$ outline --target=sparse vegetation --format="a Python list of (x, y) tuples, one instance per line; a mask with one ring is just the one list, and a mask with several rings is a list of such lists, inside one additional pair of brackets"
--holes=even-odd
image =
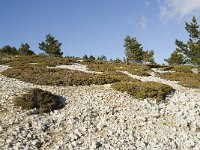
[(159, 102), (165, 99), (167, 95), (168, 95), (174, 92), (175, 90), (171, 87), (167, 85), (161, 83), (153, 82), (119, 82), (117, 83), (113, 83), (112, 86), (113, 89), (123, 92), (126, 92), (134, 97), (138, 99), (152, 98), (156, 99), (157, 102)]
[(21, 95), (23, 96), (17, 97), (13, 100), (14, 105), (23, 109), (29, 110), (32, 109), (36, 108), (37, 109), (39, 113), (47, 113), (51, 111), (59, 109), (63, 107), (63, 104), (59, 96), (58, 95), (54, 95), (50, 92), (41, 90), (41, 89), (36, 88), (28, 91), (28, 93)]

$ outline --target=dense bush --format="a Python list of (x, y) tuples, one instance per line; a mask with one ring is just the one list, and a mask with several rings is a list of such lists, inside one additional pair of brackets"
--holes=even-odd
[(86, 73), (79, 71), (64, 69), (52, 68), (52, 69), (40, 66), (41, 67), (35, 66), (24, 66), (26, 67), (21, 67), (9, 68), (9, 69), (2, 72), (2, 74), (8, 77), (15, 78), (22, 80), (22, 81), (29, 82), (40, 85), (70, 85), (68, 86), (75, 85), (86, 85), (97, 84), (99, 85), (104, 84), (108, 84), (116, 82), (125, 81), (134, 81), (136, 80), (124, 74), (115, 72), (111, 73), (98, 74), (94, 74)]
[(61, 101), (60, 97), (58, 95), (54, 95), (50, 92), (41, 90), (42, 89), (35, 88), (37, 89), (31, 89), (28, 93), (21, 95), (23, 96), (17, 97), (13, 100), (15, 106), (20, 107), (23, 109), (29, 110), (35, 108), (37, 109), (39, 113), (45, 113), (62, 108), (63, 107), (63, 103)]
[(131, 82), (133, 83), (127, 82), (117, 82), (119, 83), (114, 83), (112, 84), (112, 88), (119, 91), (126, 92), (136, 98), (140, 99), (151, 98), (155, 98), (157, 102), (158, 102), (165, 99), (168, 94), (170, 94), (175, 91), (173, 88), (167, 85), (161, 83), (153, 82)]
[(198, 74), (183, 72), (175, 72), (173, 73), (161, 73), (158, 75), (162, 78), (173, 81), (179, 81), (179, 84), (186, 87), (195, 88), (200, 88), (200, 75)]

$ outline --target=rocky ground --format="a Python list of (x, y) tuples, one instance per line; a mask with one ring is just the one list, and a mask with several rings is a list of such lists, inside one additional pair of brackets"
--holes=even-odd
[[(156, 104), (155, 101), (146, 99), (141, 101), (134, 99), (126, 93), (117, 92), (108, 85), (96, 86), (98, 85), (84, 86), (68, 86), (64, 87), (46, 86), (37, 86), (29, 83), (25, 83), (18, 80), (0, 76), (0, 149), (47, 149), (51, 150), (62, 149), (109, 149), (113, 150), (126, 149), (178, 149), (191, 149), (200, 150), (200, 90), (185, 88), (180, 86), (175, 82), (163, 80), (156, 76), (144, 77), (137, 76), (124, 72), (134, 78), (137, 78), (143, 81), (152, 81), (161, 82), (170, 85), (176, 89), (175, 93), (166, 99), (165, 103)], [(13, 97), (21, 94), (30, 88), (36, 87), (43, 89), (62, 96), (65, 98), (65, 108), (43, 115), (34, 114), (34, 110), (28, 111), (23, 111), (18, 109), (13, 106), (12, 101)], [(0, 72), (8, 68), (5, 66), (0, 66)]]

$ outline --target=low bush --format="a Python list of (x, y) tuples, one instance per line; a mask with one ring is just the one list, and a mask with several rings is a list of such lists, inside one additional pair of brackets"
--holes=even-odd
[(28, 91), (28, 93), (21, 95), (23, 96), (17, 97), (13, 100), (14, 105), (23, 109), (29, 110), (32, 109), (36, 108), (37, 109), (39, 113), (47, 113), (51, 111), (59, 109), (63, 107), (63, 103), (61, 101), (60, 97), (58, 95), (54, 95), (50, 92), (41, 90), (41, 89), (36, 88)]
[(104, 84), (108, 84), (116, 82), (125, 81), (134, 81), (136, 80), (122, 73), (112, 72), (113, 73), (96, 74), (92, 74), (79, 71), (65, 69), (51, 68), (42, 67), (34, 66), (28, 66), (24, 67), (20, 67), (10, 68), (1, 73), (6, 77), (16, 78), (22, 81), (29, 82), (39, 85), (66, 85), (70, 86), (75, 85), (86, 85), (97, 84), (99, 85)]
[(173, 81), (179, 81), (179, 84), (186, 87), (195, 88), (200, 88), (200, 74), (189, 73), (183, 72), (175, 72), (173, 73), (160, 73), (159, 75), (161, 78)]
[(101, 72), (116, 72), (116, 67), (118, 67), (121, 65), (117, 64), (104, 61), (97, 60), (93, 62), (83, 62), (84, 65), (87, 65), (87, 68), (92, 71)]
[(41, 56), (37, 55), (32, 55), (34, 56), (20, 56), (14, 57), (13, 55), (12, 59), (6, 64), (12, 67), (19, 67), (26, 66), (30, 66), (30, 63), (37, 63), (34, 65), (41, 66), (45, 66), (54, 67), (58, 65), (69, 65), (77, 61), (78, 58), (70, 58), (54, 57), (50, 58), (50, 57)]
[(123, 92), (126, 92), (134, 97), (138, 99), (152, 98), (156, 99), (157, 102), (159, 102), (165, 99), (167, 95), (168, 95), (174, 92), (175, 90), (171, 87), (167, 85), (161, 83), (153, 82), (119, 82), (117, 83), (113, 83), (112, 86), (113, 89)]
[(192, 66), (184, 65), (175, 65), (173, 66), (164, 67), (163, 70), (166, 71), (174, 71), (179, 72), (192, 73), (192, 69), (193, 67)]
[(96, 61), (91, 63), (87, 62), (88, 63), (84, 62), (83, 64), (87, 65), (87, 66), (89, 69), (90, 70), (98, 72), (116, 72), (118, 70), (124, 71), (128, 71), (130, 73), (141, 76), (149, 76), (149, 73), (148, 72), (152, 70), (148, 67), (148, 66), (137, 63), (129, 63), (131, 64), (119, 63), (110, 62), (100, 61)]
[(123, 65), (120, 70), (125, 71), (127, 71), (132, 74), (140, 76), (150, 76), (149, 72), (152, 70), (148, 67), (148, 66), (137, 63), (133, 63), (135, 64), (130, 64), (126, 65), (126, 64)]

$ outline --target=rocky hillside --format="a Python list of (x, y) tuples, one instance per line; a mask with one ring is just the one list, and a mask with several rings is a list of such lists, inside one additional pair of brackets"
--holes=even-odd
[[(121, 72), (132, 78), (141, 80), (142, 82), (151, 81), (163, 83), (172, 87), (177, 91), (169, 96), (163, 102), (157, 103), (152, 98), (147, 98), (142, 100), (136, 99), (125, 92), (123, 93), (112, 89), (110, 84), (77, 86), (36, 85), (32, 83), (24, 82), (17, 79), (0, 76), (0, 149), (48, 149), (52, 150), (59, 149), (114, 149), (168, 149), (200, 149), (200, 90), (196, 89), (183, 87), (176, 82), (163, 79), (157, 76), (156, 71), (149, 76), (142, 76), (134, 75), (122, 70)], [(23, 110), (18, 108), (13, 105), (13, 99), (27, 92), (30, 88), (39, 88), (63, 97), (66, 105), (61, 109), (49, 113), (37, 114), (35, 109), (29, 110)], [(75, 69), (88, 72), (87, 68), (83, 66), (74, 64), (75, 66), (71, 65), (68, 69)], [(0, 72), (9, 68), (6, 66), (0, 65)]]

